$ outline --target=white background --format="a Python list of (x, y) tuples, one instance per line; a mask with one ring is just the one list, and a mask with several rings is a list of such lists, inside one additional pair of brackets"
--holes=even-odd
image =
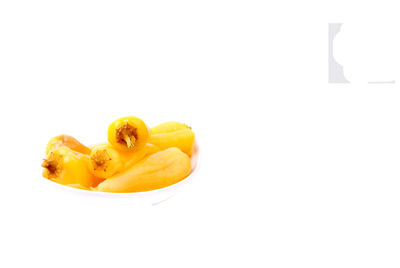
[[(358, 30), (367, 33), (363, 22), (375, 22), (378, 31), (399, 23), (395, 1), (374, 3), (350, 1), (275, 1), (147, 1), (35, 1), (1, 0), (0, 5), (0, 106), (1, 126), (0, 153), (1, 173), (0, 196), (0, 267), (192, 267), (387, 267), (399, 267), (400, 233), (400, 171), (399, 84), (373, 85), (366, 83), (372, 71), (368, 56), (358, 52), (359, 61), (354, 60), (344, 44), (356, 39), (362, 43)], [(87, 145), (105, 141), (107, 125), (116, 118), (131, 114), (141, 117), (151, 126), (169, 120), (181, 121), (191, 125), (196, 133), (202, 153), (202, 164), (195, 179), (176, 196), (156, 206), (137, 206), (133, 200), (96, 200), (45, 187), (40, 166), (45, 145), (50, 137), (62, 133), (73, 135)], [(328, 22), (344, 23), (338, 58), (349, 65), (347, 77), (357, 83), (339, 85), (327, 84)], [(386, 79), (399, 81), (398, 62), (386, 60), (384, 65), (390, 77), (377, 76), (370, 80)], [(379, 51), (388, 49), (380, 38), (368, 38), (374, 60), (379, 59)], [(390, 42), (398, 43), (398, 32), (385, 31)], [(394, 45), (393, 58), (399, 58)]]

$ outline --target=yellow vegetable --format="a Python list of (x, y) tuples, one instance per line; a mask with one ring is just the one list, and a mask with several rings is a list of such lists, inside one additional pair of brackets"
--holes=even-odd
[(46, 155), (47, 155), (52, 151), (62, 146), (66, 146), (72, 149), (73, 150), (83, 154), (88, 154), (90, 153), (90, 149), (71, 136), (63, 134), (52, 138), (48, 143), (46, 147)]
[(118, 119), (111, 123), (108, 129), (108, 142), (118, 150), (128, 152), (136, 151), (145, 146), (149, 137), (149, 130), (145, 123), (140, 119), (133, 116), (129, 116)]
[(190, 128), (180, 129), (175, 131), (155, 134), (150, 135), (149, 143), (153, 144), (161, 149), (165, 149), (173, 147), (177, 147), (178, 148), (189, 156), (193, 155), (192, 154), (195, 137), (194, 133)]
[(174, 121), (170, 121), (161, 124), (154, 127), (150, 130), (152, 135), (157, 134), (162, 134), (172, 132), (183, 129), (192, 129), (188, 125)]
[(184, 153), (177, 148), (171, 148), (158, 152), (147, 157), (123, 172), (106, 180), (98, 185), (97, 190), (105, 192), (137, 192), (153, 190), (168, 186), (178, 182), (185, 178), (189, 174), (191, 166), (190, 158)]
[(132, 152), (122, 152), (115, 149), (112, 145), (108, 144), (104, 144), (98, 145), (93, 147), (90, 155), (89, 168), (90, 172), (94, 175), (100, 178), (108, 178), (134, 164), (142, 159), (147, 155), (149, 155), (159, 150), (156, 146), (148, 143), (142, 148), (136, 151)]
[(88, 168), (89, 160), (89, 156), (72, 150), (71, 148), (65, 146), (61, 146), (49, 152), (48, 156), (43, 162), (42, 167), (44, 167), (43, 175), (44, 177), (59, 183), (61, 184), (74, 186), (79, 185), (86, 188), (92, 187), (97, 185), (101, 180), (97, 178), (90, 173)]

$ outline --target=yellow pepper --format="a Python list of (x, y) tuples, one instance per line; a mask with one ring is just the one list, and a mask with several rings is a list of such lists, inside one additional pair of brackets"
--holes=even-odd
[(185, 178), (189, 174), (191, 167), (190, 159), (187, 155), (177, 148), (171, 148), (152, 154), (126, 170), (114, 176), (107, 179), (98, 185), (97, 190), (105, 192), (137, 192), (153, 190), (168, 186), (178, 182)]
[(142, 148), (136, 151), (132, 152), (123, 152), (116, 150), (112, 145), (108, 144), (103, 144), (93, 147), (90, 156), (89, 169), (92, 174), (100, 178), (108, 178), (134, 164), (142, 159), (146, 156), (156, 152), (159, 150), (156, 146), (148, 143)]
[(179, 126), (174, 121), (174, 124), (169, 123), (169, 125), (160, 125), (155, 127), (151, 129), (151, 135), (149, 141), (149, 143), (153, 144), (161, 149), (165, 149), (173, 147), (177, 147), (189, 156), (192, 156), (193, 148), (195, 137), (194, 133), (191, 128), (183, 124)]
[(129, 116), (118, 119), (111, 123), (108, 129), (108, 139), (109, 143), (117, 149), (121, 151), (130, 152), (136, 151), (145, 146), (149, 137), (149, 130), (145, 123), (140, 119), (133, 116)]
[(183, 129), (191, 129), (191, 127), (185, 124), (178, 122), (174, 121), (170, 121), (158, 125), (152, 128), (151, 129), (151, 135), (158, 134), (162, 134), (172, 132)]
[(61, 146), (49, 152), (46, 159), (45, 158), (43, 162), (42, 167), (44, 167), (43, 176), (48, 179), (52, 180), (61, 184), (68, 185), (75, 187), (80, 186), (86, 188), (97, 186), (97, 185), (101, 180), (97, 178), (90, 173), (88, 168), (89, 160), (89, 156), (75, 151), (70, 148), (66, 146)]
[(66, 146), (77, 152), (84, 154), (88, 154), (90, 153), (90, 149), (81, 143), (73, 137), (68, 135), (63, 134), (58, 136), (51, 138), (46, 147), (46, 155), (47, 155), (52, 151), (62, 146)]

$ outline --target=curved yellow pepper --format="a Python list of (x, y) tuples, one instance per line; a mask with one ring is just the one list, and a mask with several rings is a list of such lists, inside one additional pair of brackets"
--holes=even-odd
[(184, 153), (177, 148), (171, 148), (158, 152), (147, 157), (123, 172), (107, 179), (98, 185), (97, 190), (105, 192), (137, 192), (153, 190), (168, 186), (178, 182), (185, 178), (189, 174), (191, 167), (190, 158)]
[(146, 156), (159, 151), (157, 147), (153, 145), (148, 143), (142, 148), (136, 151), (132, 152), (122, 152), (115, 149), (112, 145), (107, 143), (99, 145), (93, 147), (90, 154), (89, 169), (91, 173), (97, 177), (102, 178), (108, 178), (132, 165), (136, 163), (142, 159)]
[(193, 151), (193, 147), (195, 138), (194, 132), (189, 128), (180, 129), (175, 131), (155, 134), (150, 135), (149, 143), (153, 144), (161, 149), (165, 149), (173, 147), (177, 147), (189, 156), (191, 156)]
[(58, 136), (51, 138), (46, 147), (46, 151), (45, 152), (47, 156), (51, 151), (52, 151), (62, 146), (66, 146), (77, 152), (84, 154), (90, 154), (90, 149), (84, 145), (79, 142), (78, 140), (73, 137), (68, 135), (63, 134)]
[(80, 186), (87, 188), (96, 186), (101, 180), (97, 178), (90, 173), (88, 168), (89, 160), (89, 156), (75, 151), (70, 148), (65, 146), (61, 146), (49, 152), (48, 156), (43, 162), (42, 167), (44, 167), (43, 176), (58, 183), (75, 187)]
[(162, 134), (172, 132), (183, 129), (191, 129), (191, 127), (185, 124), (178, 122), (174, 121), (170, 121), (158, 125), (150, 129), (152, 135), (157, 134)]
[(118, 119), (111, 123), (108, 129), (108, 139), (109, 143), (117, 149), (121, 151), (130, 152), (138, 150), (146, 145), (149, 135), (149, 130), (145, 123), (140, 119), (133, 116), (129, 116)]

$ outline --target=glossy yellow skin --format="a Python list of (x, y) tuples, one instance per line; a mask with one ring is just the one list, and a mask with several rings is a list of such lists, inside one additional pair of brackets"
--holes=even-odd
[(189, 156), (191, 156), (193, 151), (193, 147), (195, 138), (194, 132), (189, 128), (185, 128), (169, 132), (153, 134), (150, 136), (149, 143), (153, 144), (161, 149), (165, 149), (173, 147), (177, 147), (178, 148)]
[(160, 148), (152, 144), (148, 143), (147, 143), (145, 147), (146, 148), (146, 152), (145, 157), (149, 156), (155, 153), (160, 151)]
[(187, 155), (177, 148), (170, 148), (165, 150), (152, 154), (131, 167), (125, 171), (107, 179), (98, 185), (97, 190), (104, 192), (139, 192), (152, 190), (162, 188), (171, 185), (180, 181), (186, 177), (189, 174), (191, 166), (190, 159)]
[[(129, 116), (118, 119), (111, 123), (108, 129), (108, 140), (111, 145), (115, 147), (118, 151), (131, 152), (136, 151), (145, 146), (147, 142), (150, 135), (149, 129), (144, 122), (140, 119), (133, 116)], [(128, 132), (133, 130), (133, 133)]]
[(102, 178), (108, 178), (112, 176), (117, 173), (122, 171), (141, 160), (146, 156), (159, 151), (157, 147), (153, 145), (148, 143), (142, 148), (136, 151), (132, 152), (122, 152), (117, 150), (109, 143), (98, 145), (93, 147), (90, 154), (89, 169), (91, 173), (97, 177)]
[(51, 138), (46, 147), (46, 156), (52, 151), (62, 146), (66, 146), (77, 152), (84, 154), (90, 154), (90, 149), (81, 143), (73, 137), (68, 135), (63, 134), (58, 136)]
[(152, 128), (151, 129), (151, 135), (158, 134), (162, 134), (172, 132), (183, 129), (190, 129), (192, 128), (187, 125), (179, 122), (173, 121), (169, 121), (156, 126)]
[(43, 172), (43, 176), (48, 179), (52, 180), (58, 183), (75, 187), (80, 187), (87, 188), (96, 186), (101, 180), (97, 178), (90, 173), (88, 168), (89, 160), (89, 156), (75, 151), (70, 148), (66, 146), (61, 146), (49, 152), (48, 156), (44, 161), (42, 165), (45, 168)]

